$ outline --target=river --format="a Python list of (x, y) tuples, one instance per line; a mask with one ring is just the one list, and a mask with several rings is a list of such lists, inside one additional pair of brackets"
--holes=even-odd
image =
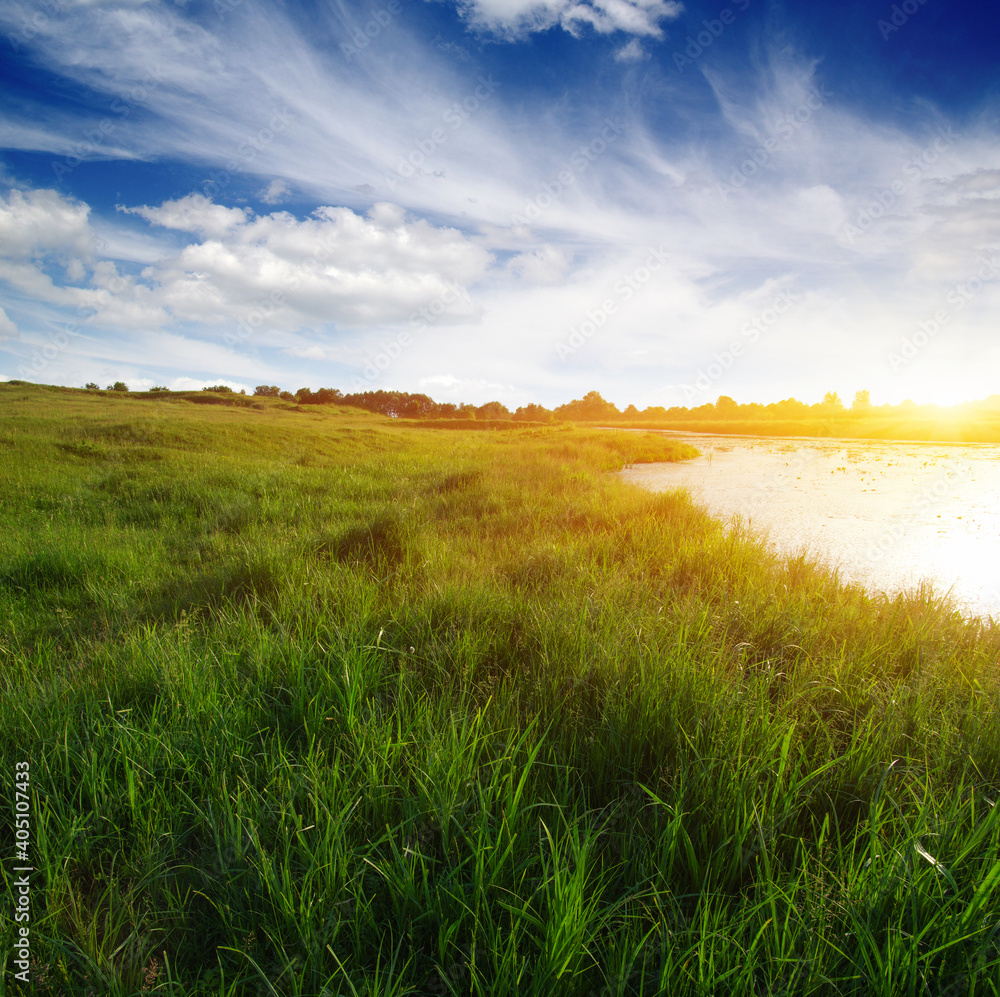
[(657, 491), (685, 487), (702, 506), (727, 522), (737, 514), (765, 533), (771, 546), (783, 557), (805, 552), (837, 570), (841, 578), (890, 595), (929, 582), (938, 594), (949, 594), (963, 614), (1000, 617), (1000, 446), (993, 444), (961, 444), (670, 434), (697, 446), (703, 456), (681, 463), (638, 465), (621, 472), (625, 479)]

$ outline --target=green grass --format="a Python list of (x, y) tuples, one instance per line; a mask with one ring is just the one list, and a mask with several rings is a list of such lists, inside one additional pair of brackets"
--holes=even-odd
[[(755, 536), (714, 522), (682, 493), (649, 494), (609, 474), (629, 462), (683, 457), (683, 445), (655, 436), (557, 428), (438, 432), (335, 407), (205, 405), (0, 385), (0, 733), (3, 876), (12, 878), (14, 762), (30, 761), (32, 794), (32, 994), (499, 995), (998, 994), (1000, 955), (1000, 634), (926, 594), (887, 600), (844, 586), (805, 560), (778, 563)], [(0, 921), (1, 995), (21, 992), (10, 968), (14, 924)]]

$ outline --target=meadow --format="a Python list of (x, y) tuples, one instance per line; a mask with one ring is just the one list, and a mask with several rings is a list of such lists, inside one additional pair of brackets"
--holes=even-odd
[(149, 398), (0, 383), (0, 833), (6, 890), (13, 884), (15, 763), (28, 761), (31, 779), (31, 984), (19, 985), (10, 967), (15, 923), (0, 921), (1, 994), (81, 995), (560, 995), (1000, 994), (1000, 628), (963, 617), (928, 591), (890, 599), (850, 587), (802, 558), (781, 563), (744, 527), (724, 528), (679, 492), (656, 494), (626, 485), (612, 473), (628, 463), (688, 457), (690, 448), (662, 436), (561, 426), (438, 431), (339, 406), (301, 406), (276, 399)]

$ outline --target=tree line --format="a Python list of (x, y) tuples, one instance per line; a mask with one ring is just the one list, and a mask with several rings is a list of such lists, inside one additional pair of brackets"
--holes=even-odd
[[(631, 422), (733, 420), (792, 420), (884, 414), (913, 414), (920, 408), (933, 409), (937, 406), (919, 406), (908, 400), (896, 405), (872, 405), (868, 389), (857, 390), (850, 408), (846, 407), (836, 392), (827, 392), (821, 403), (807, 404), (792, 397), (773, 403), (738, 403), (729, 396), (720, 395), (715, 402), (707, 402), (697, 406), (649, 406), (641, 410), (632, 403), (622, 410), (593, 390), (582, 397), (550, 409), (534, 402), (512, 411), (500, 401), (490, 401), (478, 406), (467, 403), (437, 402), (425, 394), (382, 390), (346, 393), (334, 388), (300, 388), (294, 393), (273, 385), (258, 385), (252, 394), (257, 397), (272, 397), (302, 405), (339, 405), (355, 407), (394, 418), (425, 419), (508, 420), (530, 422), (576, 421), (581, 422)], [(1000, 409), (1000, 396), (995, 395), (976, 405)], [(232, 388), (221, 384), (203, 388), (207, 392), (232, 393)], [(106, 389), (127, 392), (129, 387), (120, 381)], [(167, 392), (167, 387), (155, 386), (152, 392)], [(87, 389), (99, 389), (96, 383), (87, 383)]]
[[(535, 403), (518, 407), (513, 413), (499, 401), (491, 401), (479, 406), (435, 401), (425, 394), (380, 390), (346, 394), (335, 388), (321, 388), (315, 392), (308, 388), (301, 388), (294, 394), (274, 386), (261, 385), (255, 388), (254, 395), (280, 398), (300, 404), (335, 404), (353, 406), (395, 418), (505, 420), (541, 422), (566, 421), (595, 422), (655, 421), (733, 419), (785, 419), (824, 418), (843, 413), (863, 414), (889, 411), (893, 406), (873, 406), (867, 389), (857, 391), (850, 409), (846, 408), (836, 392), (828, 392), (820, 403), (808, 404), (791, 397), (771, 404), (751, 403), (741, 404), (722, 394), (717, 400), (694, 407), (678, 406), (649, 406), (641, 410), (632, 404), (621, 410), (594, 389), (582, 397), (550, 409)], [(915, 407), (911, 401), (894, 408), (904, 410)]]

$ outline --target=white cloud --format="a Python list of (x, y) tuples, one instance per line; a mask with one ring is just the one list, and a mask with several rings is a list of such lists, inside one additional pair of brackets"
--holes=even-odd
[(650, 57), (637, 38), (633, 38), (629, 42), (617, 49), (614, 54), (615, 61), (623, 63), (644, 61)]
[(8, 120), (0, 122), (0, 148), (52, 153), (58, 157), (53, 163), (63, 177), (71, 173), (79, 161), (101, 159), (138, 159), (136, 153), (115, 139), (115, 132), (122, 134), (121, 128), (113, 122), (102, 130), (99, 118), (88, 122), (72, 118), (55, 116), (45, 107), (30, 105), (23, 112), (36, 120)]
[[(344, 207), (318, 207), (312, 217), (301, 221), (284, 211), (246, 219), (229, 227), (223, 235), (187, 245), (176, 257), (150, 269), (148, 277), (159, 289), (159, 297), (177, 319), (207, 322), (246, 321), (259, 302), (268, 316), (267, 326), (292, 330), (309, 325), (367, 326), (407, 320), (416, 309), (442, 295), (454, 282), (464, 286), (481, 278), (492, 260), (491, 254), (455, 229), (435, 227), (425, 220), (408, 221), (397, 205), (377, 204), (364, 217)], [(206, 232), (219, 207), (196, 195), (148, 212), (151, 217), (183, 217), (188, 228)], [(470, 314), (467, 305), (455, 300), (450, 308), (451, 313)]]
[(258, 195), (263, 202), (270, 205), (275, 205), (280, 203), (291, 193), (291, 187), (285, 180), (275, 179), (270, 182)]
[(90, 210), (87, 205), (65, 198), (54, 190), (25, 190), (11, 189), (6, 198), (0, 196), (0, 254), (8, 258), (25, 259), (52, 252), (62, 255), (69, 253), (89, 257), (93, 250), (93, 241), (88, 222)]
[(516, 278), (530, 284), (553, 285), (562, 282), (571, 266), (571, 258), (568, 253), (550, 245), (544, 245), (536, 249), (520, 253), (511, 258), (507, 264), (508, 271)]
[(172, 391), (195, 391), (222, 384), (230, 388), (235, 392), (245, 391), (249, 394), (253, 389), (248, 389), (246, 384), (222, 377), (215, 379), (199, 379), (188, 377), (177, 377), (170, 380), (166, 386)]
[(119, 206), (120, 211), (139, 215), (149, 221), (166, 228), (196, 233), (213, 238), (221, 238), (246, 221), (249, 214), (248, 209), (229, 208), (214, 203), (202, 194), (192, 194), (179, 199), (165, 202), (159, 207), (142, 206), (131, 208)]
[(327, 359), (327, 351), (320, 346), (316, 345), (306, 347), (292, 347), (284, 351), (287, 355), (298, 358), (305, 359), (323, 360)]
[(474, 399), (482, 403), (500, 396), (509, 397), (516, 391), (514, 384), (497, 382), (481, 378), (458, 377), (452, 374), (436, 374), (421, 379), (419, 383), (421, 388), (436, 392), (439, 397), (464, 401)]
[(0, 306), (0, 341), (18, 336), (19, 331), (13, 321), (9, 318), (4, 309)]
[(684, 6), (671, 0), (455, 0), (459, 11), (473, 26), (511, 38), (520, 37), (558, 25), (576, 37), (586, 25), (603, 34), (619, 31), (641, 36), (662, 37), (660, 22), (677, 18)]
[(88, 206), (63, 199), (56, 191), (13, 191), (0, 205), (0, 278), (18, 291), (41, 302), (86, 313), (92, 325), (136, 330), (165, 328), (177, 321), (231, 329), (246, 322), (256, 331), (349, 326), (363, 328), (408, 320), (417, 310), (440, 298), (448, 305), (435, 319), (442, 323), (475, 313), (467, 296), (451, 293), (456, 284), (464, 287), (481, 279), (494, 259), (490, 252), (457, 230), (410, 218), (397, 204), (377, 203), (364, 217), (344, 207), (324, 206), (302, 221), (283, 211), (257, 216), (248, 209), (226, 208), (197, 193), (153, 207), (118, 208), (158, 226), (200, 237), (175, 249), (162, 244), (157, 258), (136, 274), (120, 268), (113, 259), (67, 260), (65, 276), (87, 286), (71, 286), (54, 277), (48, 264), (68, 246), (90, 253), (95, 241), (88, 225)]

